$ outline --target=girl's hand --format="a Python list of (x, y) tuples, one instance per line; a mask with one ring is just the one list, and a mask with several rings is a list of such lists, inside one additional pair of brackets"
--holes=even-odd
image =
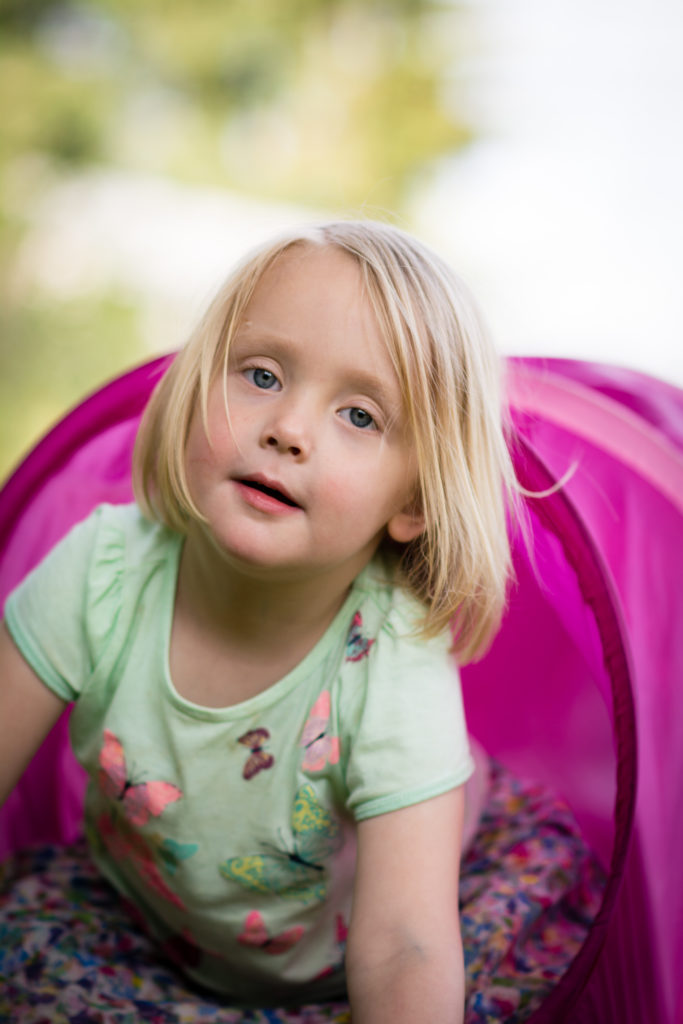
[(0, 622), (0, 806), (6, 800), (36, 751), (65, 708), (66, 703), (46, 687), (23, 658), (8, 633), (4, 623)]
[(428, 1021), (432, 1024), (461, 1024), (464, 1016), (464, 965), (458, 913), (458, 883), (465, 790), (460, 787), (441, 796), (359, 823), (357, 868), (346, 958), (347, 977), (353, 1024), (373, 1024)]

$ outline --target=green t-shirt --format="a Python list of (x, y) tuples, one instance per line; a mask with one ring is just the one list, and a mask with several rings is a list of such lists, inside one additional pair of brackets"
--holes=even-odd
[(70, 723), (73, 750), (89, 777), (84, 820), (94, 857), (105, 877), (140, 910), (151, 932), (194, 980), (245, 1006), (324, 1000), (344, 995), (344, 940), (349, 918), (355, 858), (354, 822), (429, 799), (465, 782), (472, 770), (458, 678), (447, 635), (429, 642), (411, 636), (419, 607), (411, 597), (384, 582), (374, 562), (361, 573), (326, 634), (294, 669), (270, 688), (237, 705), (218, 709), (199, 706), (178, 695), (170, 677), (167, 658), (182, 537), (144, 519), (136, 506), (102, 506), (68, 535), (6, 601), (6, 624), (23, 655), (48, 688), (75, 704)]

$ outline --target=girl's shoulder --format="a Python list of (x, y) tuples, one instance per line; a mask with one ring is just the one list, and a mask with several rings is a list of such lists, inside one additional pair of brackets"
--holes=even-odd
[(146, 589), (157, 578), (175, 574), (182, 538), (165, 527), (144, 517), (136, 503), (124, 505), (102, 504), (96, 508), (86, 522), (91, 522), (91, 549), (88, 559), (88, 588), (91, 604), (102, 601), (113, 612), (116, 606), (126, 603), (133, 607), (137, 594)]
[[(14, 590), (6, 604), (6, 615), (42, 622), (48, 618), (56, 623), (77, 618), (86, 630), (92, 628), (95, 634), (107, 633), (128, 598), (145, 587), (150, 580), (170, 573), (177, 560), (181, 539), (166, 528), (145, 519), (136, 504), (121, 505), (101, 504), (77, 523), (57, 542)], [(159, 572), (165, 565), (170, 567), (167, 573)]]
[(374, 560), (358, 577), (354, 589), (357, 599), (358, 610), (354, 618), (354, 625), (359, 626), (358, 619), (362, 620), (365, 634), (386, 649), (415, 649), (426, 655), (432, 651), (442, 658), (446, 655), (450, 663), (453, 639), (449, 629), (436, 636), (427, 638), (420, 630), (425, 614), (425, 608), (415, 596), (395, 582), (390, 565), (381, 560)]
[(135, 506), (100, 505), (68, 531), (10, 594), (5, 605), (5, 621), (20, 651), (41, 678), (64, 699), (73, 700), (116, 637), (125, 637), (134, 623), (142, 594), (148, 593), (151, 606), (157, 607), (165, 592), (172, 592), (174, 560), (170, 556), (179, 549), (178, 541), (166, 529), (145, 521)]
[(105, 503), (99, 504), (90, 514), (84, 522), (92, 521), (110, 543), (120, 544), (131, 543), (144, 546), (162, 548), (178, 536), (161, 524), (145, 517), (135, 501), (123, 504), (113, 504)]
[(453, 652), (453, 638), (449, 630), (434, 637), (425, 637), (419, 630), (425, 611), (417, 599), (401, 587), (391, 582), (382, 566), (373, 564), (357, 579), (349, 612), (350, 624), (346, 638), (344, 653), (338, 677), (338, 700), (348, 733), (353, 733), (359, 716), (365, 715), (370, 707), (376, 707), (379, 714), (384, 714), (388, 706), (414, 706), (418, 689), (423, 699), (439, 707), (444, 701), (448, 706), (459, 692), (459, 671)]
[(358, 581), (356, 603), (339, 680), (336, 722), (346, 808), (357, 821), (435, 796), (465, 781), (472, 769), (467, 740), (459, 676), (450, 631), (427, 639), (419, 632), (424, 610), (415, 598), (371, 567)]
[(135, 502), (125, 504), (100, 504), (80, 523), (73, 527), (62, 543), (74, 549), (80, 549), (86, 554), (91, 576), (113, 573), (148, 571), (151, 564), (164, 561), (175, 554), (182, 538), (164, 526), (145, 518)]

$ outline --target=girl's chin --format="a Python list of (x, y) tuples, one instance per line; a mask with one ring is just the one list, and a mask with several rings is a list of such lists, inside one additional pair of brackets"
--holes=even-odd
[(356, 566), (351, 570), (345, 563), (328, 565), (312, 558), (296, 558), (282, 551), (276, 553), (269, 553), (242, 546), (238, 547), (230, 546), (225, 548), (218, 545), (217, 549), (226, 573), (232, 583), (240, 581), (243, 585), (297, 587), (313, 584), (323, 592), (328, 591), (332, 594), (346, 589), (359, 570)]
[[(213, 560), (206, 563), (216, 572), (221, 564), (226, 572), (239, 574), (246, 579), (267, 583), (301, 583), (329, 578), (332, 587), (338, 583), (343, 588), (358, 574), (371, 559), (381, 538), (372, 538), (360, 552), (348, 552), (337, 538), (327, 537), (327, 545), (320, 537), (314, 545), (311, 539), (297, 547), (291, 542), (296, 539), (286, 530), (279, 536), (271, 536), (275, 531), (263, 531), (259, 525), (255, 530), (252, 523), (241, 523), (237, 529), (233, 521), (225, 530), (212, 528), (210, 523), (204, 525), (197, 539), (204, 550), (204, 558)], [(326, 557), (322, 556), (326, 548)]]
[(300, 579), (316, 574), (314, 566), (310, 565), (308, 560), (294, 557), (291, 550), (286, 550), (283, 545), (276, 546), (274, 550), (259, 544), (238, 543), (212, 535), (211, 543), (215, 553), (228, 571), (267, 582), (274, 582)]

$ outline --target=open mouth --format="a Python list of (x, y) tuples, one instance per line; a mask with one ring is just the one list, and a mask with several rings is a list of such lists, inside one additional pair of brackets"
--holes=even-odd
[(254, 480), (245, 479), (238, 481), (243, 485), (263, 493), (292, 508), (299, 508), (299, 504), (281, 491)]

